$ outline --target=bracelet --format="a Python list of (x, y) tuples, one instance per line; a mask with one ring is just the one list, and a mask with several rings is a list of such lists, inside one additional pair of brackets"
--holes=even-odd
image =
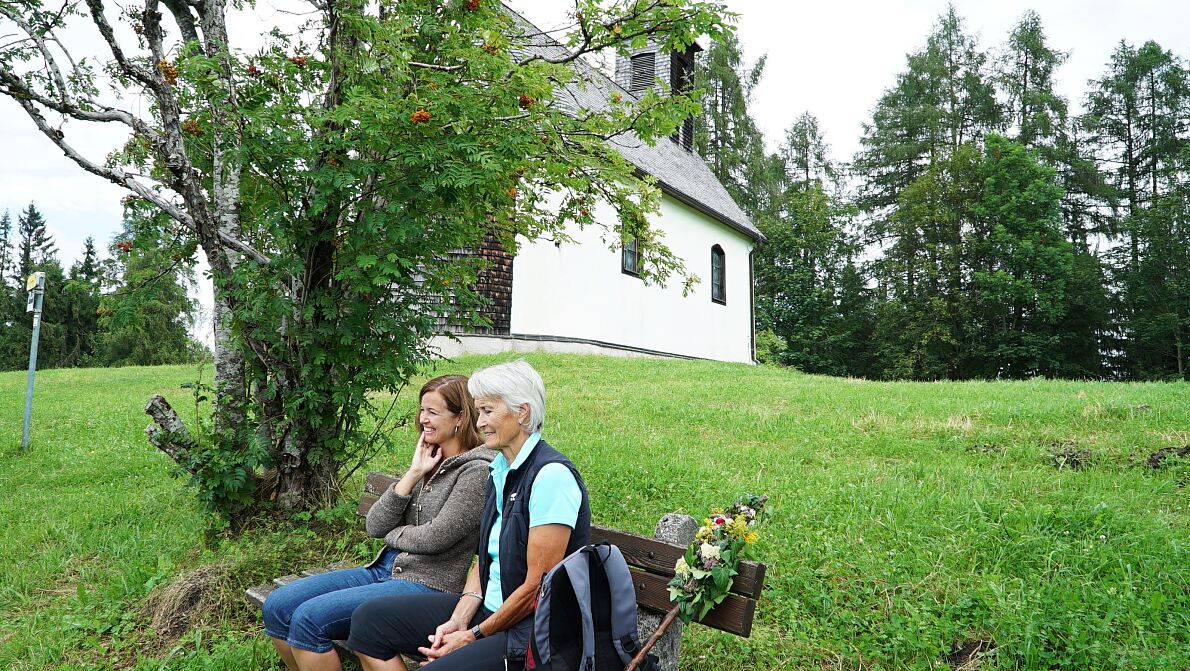
[(470, 596), (475, 598), (481, 601), (485, 601), (483, 595), (478, 592), (465, 592), (460, 596)]

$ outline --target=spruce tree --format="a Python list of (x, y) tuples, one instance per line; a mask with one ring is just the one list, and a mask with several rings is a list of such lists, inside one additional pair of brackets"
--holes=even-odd
[(882, 247), (882, 255), (872, 267), (885, 299), (901, 304), (879, 311), (881, 320), (894, 320), (876, 327), (877, 338), (889, 338), (874, 348), (881, 353), (879, 367), (887, 376), (932, 379), (961, 375), (957, 357), (966, 332), (964, 233), (972, 226), (969, 198), (977, 186), (971, 181), (980, 153), (979, 144), (986, 134), (1004, 126), (1004, 112), (997, 101), (987, 58), (952, 6), (939, 19), (924, 48), (908, 56), (906, 70), (899, 75), (895, 86), (881, 97), (865, 130), (854, 166), (862, 176), (857, 203), (866, 216), (865, 239)]
[(21, 213), (18, 219), (19, 250), (18, 269), (18, 276), (22, 281), (39, 267), (55, 257), (57, 249), (46, 228), (46, 223), (42, 215), (32, 201), (25, 211)]
[(28, 354), (29, 345), (23, 323), (25, 304), (23, 279), (18, 282), (13, 250), (12, 229), (12, 219), (7, 209), (0, 218), (0, 370), (13, 370), (21, 367), (21, 363)]
[(83, 257), (71, 267), (65, 290), (66, 308), (64, 355), (63, 366), (77, 366), (89, 364), (94, 352), (94, 340), (98, 331), (99, 323), (97, 312), (100, 304), (101, 270), (93, 237), (88, 237), (85, 242)]
[[(141, 203), (131, 201), (126, 206), (123, 230), (112, 239), (106, 264), (106, 282), (114, 289), (99, 300), (97, 331), (93, 346), (95, 363), (103, 366), (154, 365), (188, 362), (203, 354), (202, 347), (192, 340), (188, 332), (197, 311), (188, 289), (193, 280), (192, 243), (182, 243), (168, 233), (168, 219)], [(86, 254), (78, 266), (80, 278), (84, 275)]]
[(9, 213), (6, 209), (0, 219), (0, 285), (6, 288), (12, 287), (11, 279), (15, 277), (17, 269), (14, 262), (12, 232), (12, 221)]
[(765, 164), (763, 137), (748, 110), (752, 93), (764, 72), (766, 57), (762, 55), (750, 68), (746, 67), (740, 43), (735, 35), (730, 34), (699, 56), (695, 77), (695, 87), (703, 90), (702, 115), (695, 132), (695, 148), (735, 199), (750, 213), (761, 206), (766, 179), (761, 179)]

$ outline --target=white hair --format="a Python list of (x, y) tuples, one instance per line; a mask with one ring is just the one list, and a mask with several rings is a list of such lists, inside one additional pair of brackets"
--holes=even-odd
[(475, 400), (484, 397), (501, 399), (512, 412), (517, 412), (522, 405), (527, 404), (529, 408), (529, 418), (525, 429), (531, 433), (540, 432), (544, 426), (545, 416), (545, 390), (544, 383), (539, 373), (523, 359), (479, 369), (471, 375), (468, 382), (468, 389)]

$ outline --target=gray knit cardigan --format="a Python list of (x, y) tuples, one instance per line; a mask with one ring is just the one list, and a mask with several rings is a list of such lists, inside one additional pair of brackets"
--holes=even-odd
[[(445, 460), (428, 480), (418, 481), (409, 496), (399, 496), (389, 486), (366, 515), (366, 530), (371, 537), (384, 537), (385, 545), (399, 552), (393, 563), (393, 577), (413, 581), (441, 591), (461, 592), (477, 546), (479, 525), (484, 505), (490, 462), (498, 453), (487, 448), (477, 447)], [(379, 553), (369, 566), (375, 565), (380, 557)]]

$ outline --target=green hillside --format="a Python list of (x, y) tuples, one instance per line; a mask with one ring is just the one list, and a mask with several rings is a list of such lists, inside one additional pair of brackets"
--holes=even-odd
[[(878, 383), (719, 363), (535, 355), (528, 357), (548, 382), (546, 437), (575, 460), (589, 485), (596, 522), (648, 534), (660, 516), (674, 510), (699, 515), (745, 491), (770, 494), (772, 514), (756, 552), (771, 567), (753, 638), (745, 640), (692, 627), (685, 640), (682, 669), (941, 669), (957, 646), (987, 641), (979, 669), (1190, 669), (1190, 459), (1169, 459), (1156, 471), (1145, 463), (1154, 450), (1190, 444), (1190, 385), (1061, 382)], [(372, 547), (346, 505), (294, 525), (264, 524), (235, 539), (213, 531), (184, 480), (170, 477), (172, 461), (147, 446), (141, 409), (150, 393), (164, 393), (186, 417), (194, 417), (193, 401), (181, 384), (199, 375), (192, 367), (46, 371), (38, 376), (32, 452), (18, 453), (25, 374), (0, 374), (0, 668), (270, 669), (275, 657), (238, 592), (248, 585), (322, 561), (369, 555)], [(182, 576), (208, 587), (173, 633), (158, 638), (150, 625), (166, 588)], [(469, 356), (444, 369), (467, 372), (497, 359)], [(398, 470), (405, 452), (378, 456), (371, 469)], [(413, 432), (404, 428), (398, 442), (412, 446)], [(398, 404), (411, 415), (412, 395)]]

